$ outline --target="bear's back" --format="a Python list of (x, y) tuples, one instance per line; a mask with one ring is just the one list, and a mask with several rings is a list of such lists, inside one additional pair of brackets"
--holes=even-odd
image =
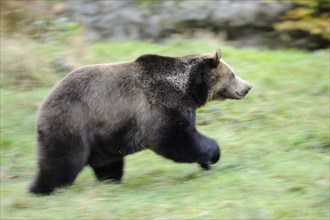
[(38, 124), (47, 123), (53, 119), (64, 124), (71, 124), (84, 126), (83, 124), (91, 123), (96, 124), (106, 121), (111, 124), (115, 124), (125, 118), (132, 118), (139, 106), (146, 104), (143, 98), (143, 93), (140, 88), (136, 79), (138, 72), (133, 62), (127, 62), (115, 64), (100, 64), (81, 67), (71, 72), (60, 81), (52, 90), (40, 108)]

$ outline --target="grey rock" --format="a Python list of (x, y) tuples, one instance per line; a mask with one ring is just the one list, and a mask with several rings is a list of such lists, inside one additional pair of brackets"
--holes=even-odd
[[(71, 18), (81, 23), (85, 28), (85, 34), (88, 40), (95, 41), (109, 39), (147, 39), (158, 40), (168, 36), (173, 33), (181, 33), (194, 31), (196, 29), (202, 29), (215, 30), (234, 33), (237, 37), (244, 36), (250, 31), (255, 31), (255, 34), (270, 27), (289, 7), (289, 5), (278, 0), (270, 1), (248, 1), (226, 0), (183, 0), (179, 1), (169, 0), (164, 1), (156, 0), (152, 1), (142, 0), (137, 1), (129, 0), (118, 1), (108, 0), (95, 1), (93, 0), (68, 0), (67, 5), (70, 12)], [(228, 36), (233, 35), (229, 33)]]

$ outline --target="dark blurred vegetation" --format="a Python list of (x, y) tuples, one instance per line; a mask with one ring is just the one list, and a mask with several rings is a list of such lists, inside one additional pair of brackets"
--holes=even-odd
[(317, 49), (329, 47), (330, 37), (330, 25), (329, 21), (330, 13), (330, 0), (289, 0), (288, 2), (292, 3), (293, 7), (285, 13), (283, 17), (281, 22), (275, 25), (275, 29), (279, 31), (282, 40), (288, 43), (288, 45), (307, 49)]
[[(78, 65), (72, 65), (67, 53), (63, 55), (64, 51), (56, 48), (60, 45), (60, 49), (68, 45), (73, 48), (79, 48), (74, 45), (80, 42), (80, 27), (78, 23), (71, 21), (66, 17), (61, 15), (64, 5), (59, 1), (39, 1), (29, 0), (23, 1), (9, 0), (7, 1), (1, 1), (1, 71), (1, 87), (11, 86), (23, 88), (30, 88), (36, 86), (47, 85), (51, 85), (55, 82), (62, 76)], [(41, 48), (42, 44), (48, 45)]]
[(63, 43), (70, 43), (66, 41), (69, 40), (73, 37), (77, 37), (79, 33), (78, 32), (80, 28), (78, 23), (72, 21), (61, 13), (65, 10), (65, 4), (61, 1), (45, 1), (27, 0), (23, 1), (15, 0), (6, 0), (1, 2), (1, 33), (6, 35), (9, 37), (21, 35), (37, 40), (50, 42), (55, 41), (60, 41)]

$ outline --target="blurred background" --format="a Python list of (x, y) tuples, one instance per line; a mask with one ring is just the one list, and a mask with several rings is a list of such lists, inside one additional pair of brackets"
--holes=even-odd
[[(44, 71), (62, 73), (66, 73), (74, 67), (91, 62), (89, 58), (83, 59), (87, 54), (81, 51), (87, 46), (99, 42), (114, 42), (140, 41), (164, 44), (174, 39), (193, 39), (219, 45), (225, 44), (240, 48), (250, 47), (259, 48), (297, 48), (311, 51), (321, 49), (328, 48), (330, 39), (329, 30), (329, 0), (269, 0), (261, 1), (217, 0), (200, 1), (196, 0), (168, 1), (149, 0), (121, 1), (66, 0), (6, 0), (1, 2), (1, 34), (3, 42), (2, 49), (4, 56), (2, 62), (3, 83), (7, 85), (23, 80), (25, 84), (30, 83), (27, 78), (37, 78), (38, 71), (32, 69), (36, 62), (42, 65)], [(61, 54), (55, 54), (50, 51), (44, 52), (42, 48), (35, 50), (30, 47), (34, 43), (49, 48), (65, 47)], [(33, 59), (29, 66), (24, 66), (25, 54), (30, 54), (29, 59)], [(104, 60), (97, 58), (92, 62), (112, 62), (110, 57)], [(19, 68), (25, 68), (24, 76), (16, 76)], [(43, 56), (38, 55), (42, 50)], [(33, 50), (31, 55), (29, 50)]]
[[(1, 206), (1, 219), (164, 219), (329, 219), (329, 153), (330, 148), (329, 131), (329, 84), (330, 0), (258, 0), (254, 1), (232, 0), (195, 0), (167, 1), (155, 0), (99, 0), (1, 0)], [(35, 147), (35, 120), (38, 107), (53, 85), (74, 68), (84, 65), (132, 60), (143, 54), (150, 53), (172, 56), (206, 53), (213, 53), (219, 46), (222, 50), (224, 59), (236, 70), (237, 74), (255, 86), (246, 99), (239, 101), (213, 102), (198, 110), (197, 126), (201, 132), (215, 139), (222, 147), (223, 159), (208, 173), (202, 172), (197, 165), (176, 164), (146, 151), (128, 157), (124, 182), (120, 185), (103, 184), (95, 181), (92, 173), (87, 167), (71, 188), (63, 190), (48, 198), (40, 198), (27, 194), (26, 190), (33, 177), (36, 168)]]

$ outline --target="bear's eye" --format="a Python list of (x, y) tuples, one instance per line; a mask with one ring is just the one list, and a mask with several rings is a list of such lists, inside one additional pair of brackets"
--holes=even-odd
[(229, 78), (230, 80), (234, 80), (235, 79), (235, 75), (233, 74), (231, 74)]

